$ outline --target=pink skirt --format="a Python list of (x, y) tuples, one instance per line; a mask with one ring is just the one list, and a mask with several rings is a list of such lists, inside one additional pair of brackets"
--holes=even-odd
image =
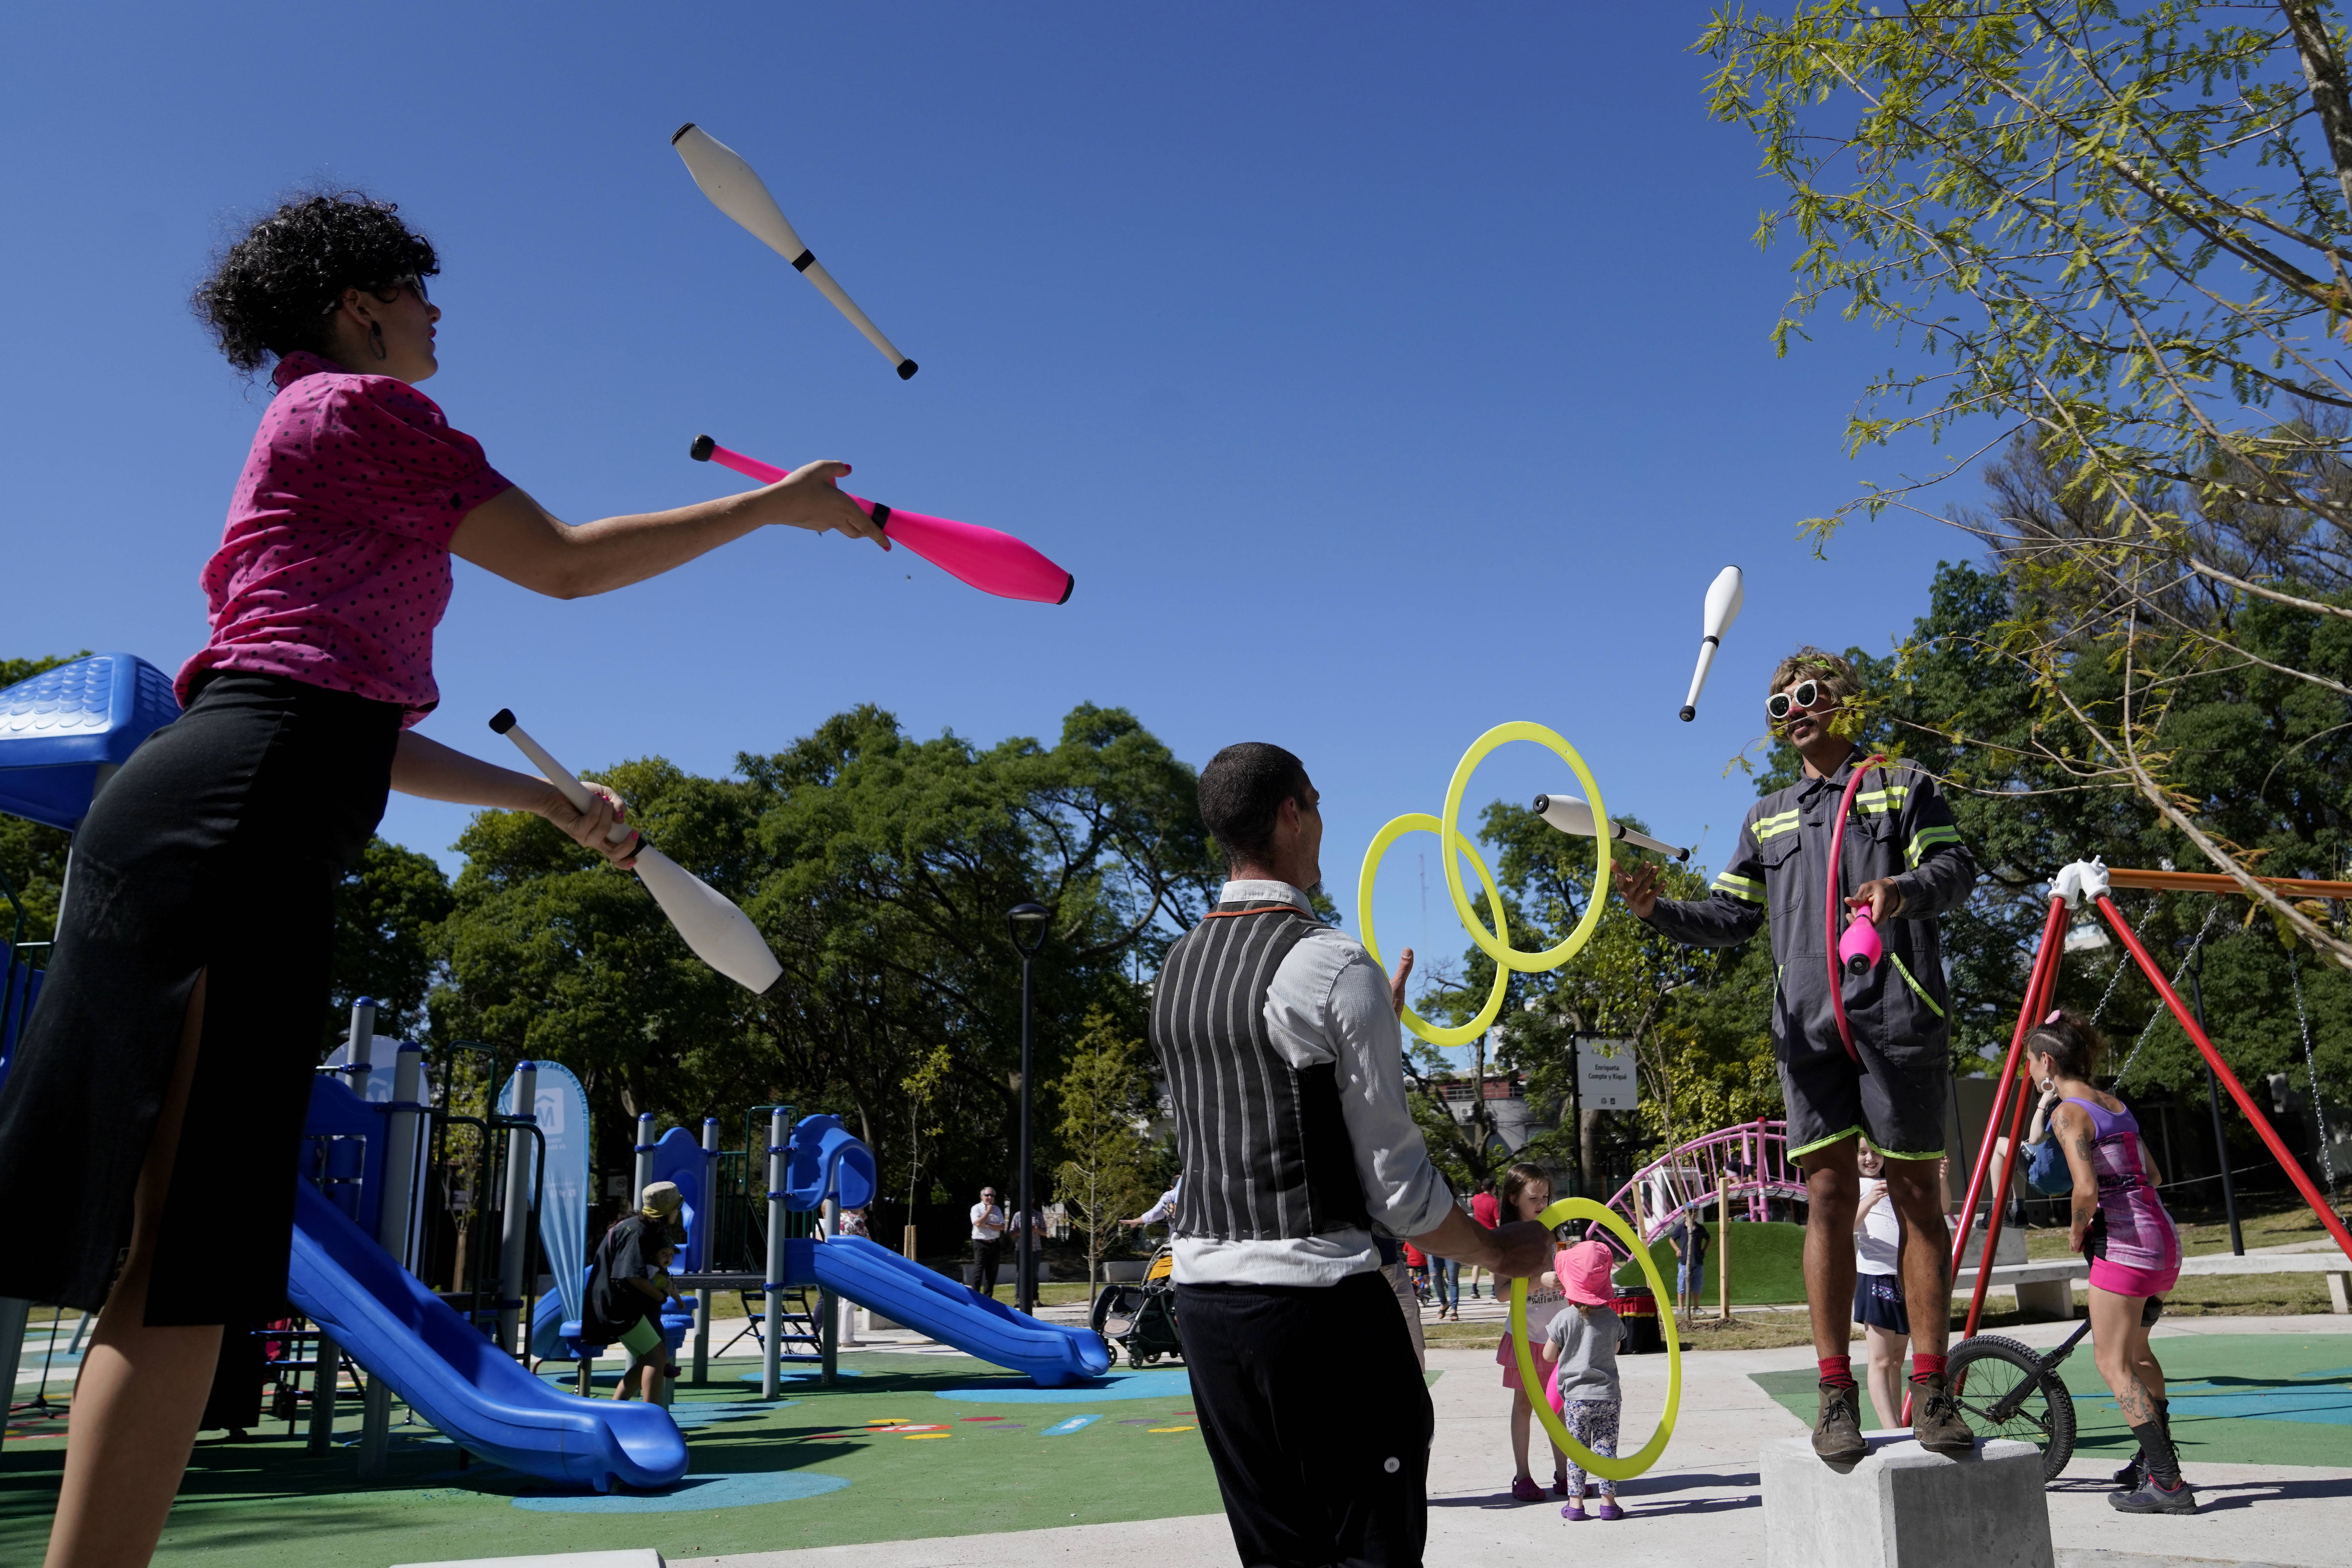
[[(1540, 1345), (1553, 1316), (1567, 1304), (1563, 1298), (1554, 1298), (1548, 1301), (1531, 1301), (1527, 1308), (1528, 1335), (1531, 1352)], [(1503, 1368), (1503, 1387), (1518, 1392), (1523, 1388), (1517, 1362), (1516, 1342), (1507, 1321), (1496, 1354), (1496, 1363)], [(1540, 1372), (1544, 1364), (1538, 1355), (1537, 1364)]]
[(2116, 1263), (2105, 1258), (2095, 1258), (2091, 1260), (2088, 1281), (2092, 1287), (2118, 1296), (2145, 1298), (2161, 1295), (2173, 1288), (2179, 1275), (2179, 1264), (2158, 1269), (2137, 1268)]

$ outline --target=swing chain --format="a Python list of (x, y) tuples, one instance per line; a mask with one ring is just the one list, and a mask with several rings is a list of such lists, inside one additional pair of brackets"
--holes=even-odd
[[(2220, 911), (2220, 900), (2214, 899), (2206, 920), (2172, 977), (2171, 984), (2177, 989), (2204, 943)], [(2159, 1005), (2151, 1014), (2114, 1080), (2115, 1088), (2119, 1090), (2142, 1048), (2158, 1021), (2167, 1016), (2165, 1009)], [(2118, 980), (2124, 966), (2118, 962)]]
[(2290, 968), (2304, 1048), (2321, 1168), (2332, 1203), (2336, 1201), (2337, 1185), (2315, 1066), (2315, 1058), (2299, 973), (2299, 951), (2290, 950)]

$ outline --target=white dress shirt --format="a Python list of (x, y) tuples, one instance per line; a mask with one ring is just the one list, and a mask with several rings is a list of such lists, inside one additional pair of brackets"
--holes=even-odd
[[(1335, 1063), (1342, 1113), (1370, 1218), (1398, 1237), (1433, 1231), (1453, 1205), (1453, 1194), (1433, 1163), (1405, 1100), (1402, 1046), (1387, 977), (1355, 938), (1319, 923), (1291, 949), (1272, 978), (1263, 1015), (1274, 1049), (1295, 1069)], [(1180, 1236), (1174, 1242), (1174, 1277), (1179, 1283), (1324, 1287), (1380, 1268), (1380, 1255), (1370, 1230), (1353, 1227), (1309, 1237), (1260, 1241)], [(1312, 913), (1307, 895), (1286, 883), (1240, 879), (1223, 884), (1220, 902), (1286, 902)]]

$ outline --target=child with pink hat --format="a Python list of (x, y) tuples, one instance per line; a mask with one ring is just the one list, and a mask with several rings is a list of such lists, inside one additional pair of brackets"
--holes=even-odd
[[(1621, 1324), (1613, 1309), (1615, 1253), (1601, 1240), (1584, 1240), (1557, 1254), (1556, 1274), (1569, 1307), (1552, 1317), (1538, 1356), (1546, 1368), (1546, 1396), (1577, 1441), (1596, 1456), (1615, 1458), (1622, 1394), (1615, 1363)], [(1561, 1517), (1572, 1522), (1585, 1521), (1586, 1472), (1570, 1458), (1566, 1460), (1567, 1500)], [(1596, 1477), (1601, 1496), (1596, 1516), (1607, 1521), (1624, 1518), (1612, 1480)]]

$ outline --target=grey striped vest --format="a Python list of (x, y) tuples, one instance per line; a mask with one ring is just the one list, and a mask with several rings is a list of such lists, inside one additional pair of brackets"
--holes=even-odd
[(1171, 947), (1154, 989), (1150, 1035), (1172, 1100), (1182, 1183), (1173, 1229), (1177, 1237), (1246, 1240), (1297, 1239), (1368, 1225), (1368, 1214), (1340, 1103), (1335, 1064), (1296, 1069), (1274, 1048), (1263, 1015), (1267, 994), (1278, 965), (1318, 922), (1288, 904), (1223, 904)]

